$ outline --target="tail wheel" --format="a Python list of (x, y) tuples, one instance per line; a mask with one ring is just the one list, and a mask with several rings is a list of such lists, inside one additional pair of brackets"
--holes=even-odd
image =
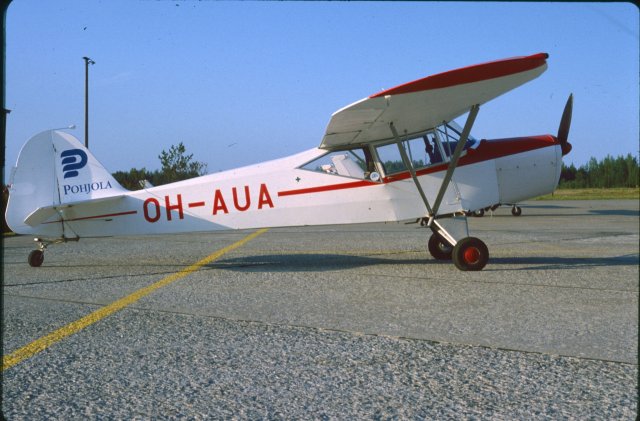
[(486, 244), (479, 239), (474, 237), (466, 237), (459, 241), (453, 249), (452, 258), (453, 262), (457, 268), (463, 271), (478, 271), (483, 269), (487, 263), (489, 258), (489, 253)]
[(485, 210), (483, 209), (480, 209), (473, 211), (473, 213), (472, 213), (474, 217), (483, 217), (485, 212)]
[(28, 257), (28, 262), (30, 266), (35, 267), (40, 267), (42, 264), (44, 260), (44, 252), (41, 250), (34, 250), (32, 251), (31, 251)]
[(449, 243), (445, 241), (437, 234), (433, 233), (429, 239), (428, 244), (428, 249), (431, 255), (437, 260), (452, 260), (453, 247)]
[(515, 205), (512, 208), (511, 212), (513, 216), (520, 216), (522, 212), (521, 208)]

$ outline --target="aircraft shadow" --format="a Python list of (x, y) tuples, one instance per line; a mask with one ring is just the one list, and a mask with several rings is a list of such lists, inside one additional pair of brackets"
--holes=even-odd
[(589, 212), (593, 214), (601, 215), (606, 216), (634, 216), (636, 217), (640, 216), (640, 211), (636, 210), (614, 209), (609, 210), (590, 210)]
[(421, 259), (406, 259), (401, 260), (364, 256), (342, 254), (275, 254), (273, 255), (260, 255), (226, 259), (220, 260), (205, 266), (206, 268), (250, 272), (318, 272), (332, 270), (340, 270), (379, 265), (395, 265), (399, 264), (408, 265), (423, 265), (429, 263), (439, 263), (429, 258)]
[[(349, 255), (331, 254), (279, 254), (277, 255), (262, 255), (220, 260), (204, 267), (210, 269), (218, 269), (245, 272), (316, 272), (332, 270), (341, 270), (380, 265), (408, 265), (441, 264), (451, 265), (450, 261), (438, 261), (428, 257), (421, 259), (399, 259)], [(484, 271), (556, 270), (582, 269), (592, 267), (638, 266), (639, 262), (638, 254), (614, 257), (558, 257), (554, 256), (544, 257), (520, 257), (498, 258), (492, 257)], [(513, 269), (512, 265), (524, 266)]]

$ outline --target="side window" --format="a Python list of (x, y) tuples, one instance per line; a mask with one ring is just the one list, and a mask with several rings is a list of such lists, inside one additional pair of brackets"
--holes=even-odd
[(406, 147), (407, 154), (415, 169), (420, 169), (442, 162), (442, 155), (433, 134), (428, 134), (412, 139), (402, 143), (407, 146)]
[(375, 165), (363, 148), (348, 150), (331, 152), (320, 157), (302, 166), (302, 169), (328, 174), (361, 179), (368, 179), (371, 172), (375, 171)]
[[(428, 134), (407, 140), (401, 143), (405, 149), (407, 156), (416, 170), (430, 166), (439, 163), (443, 161), (442, 154), (433, 134), (428, 132)], [(378, 156), (384, 168), (385, 174), (389, 175), (408, 170), (404, 164), (399, 150), (397, 144), (394, 143), (385, 145), (376, 148)]]
[(389, 175), (408, 170), (405, 166), (397, 146), (394, 142), (391, 144), (384, 145), (376, 148), (379, 160), (383, 167), (385, 174)]

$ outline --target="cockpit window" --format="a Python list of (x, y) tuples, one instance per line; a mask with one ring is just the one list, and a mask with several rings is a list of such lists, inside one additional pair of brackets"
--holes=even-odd
[(375, 171), (375, 165), (368, 148), (358, 148), (347, 150), (330, 152), (312, 161), (301, 167), (303, 169), (329, 174), (362, 179), (368, 179), (371, 173)]
[[(394, 142), (372, 147), (368, 146), (329, 152), (300, 167), (301, 169), (339, 176), (361, 179), (380, 181), (380, 175), (377, 171), (383, 171), (386, 176), (409, 170), (407, 169), (403, 161), (398, 145)], [(461, 136), (462, 128), (454, 122), (449, 122), (422, 134), (403, 140), (401, 144), (414, 168), (418, 170), (449, 161)], [(465, 150), (477, 144), (477, 140), (470, 135), (465, 145)], [(380, 165), (378, 170), (376, 162)], [(371, 152), (375, 148), (375, 153)]]
[[(409, 159), (415, 169), (421, 169), (442, 162), (442, 155), (433, 135), (425, 134), (425, 135), (403, 141), (402, 144)], [(377, 153), (386, 175), (389, 175), (408, 170), (403, 161), (400, 152), (396, 143), (383, 145), (376, 148)]]
[[(451, 122), (437, 127), (436, 128), (421, 135), (405, 140), (401, 143), (413, 167), (417, 170), (441, 163), (448, 160), (453, 153), (462, 133), (462, 128), (454, 122)], [(377, 146), (376, 151), (386, 176), (408, 170), (403, 161), (400, 152), (396, 143), (392, 143), (384, 145)], [(465, 150), (475, 145), (477, 142), (473, 137), (469, 136), (464, 149)]]
[[(444, 152), (449, 158), (453, 153), (461, 136), (463, 129), (456, 122), (452, 121), (437, 127), (434, 131), (439, 137), (443, 147)], [(469, 135), (466, 143), (464, 149), (465, 150), (473, 146), (477, 143), (476, 139)]]

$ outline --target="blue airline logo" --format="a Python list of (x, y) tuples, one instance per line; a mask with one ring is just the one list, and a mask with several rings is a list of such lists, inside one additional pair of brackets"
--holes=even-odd
[(83, 150), (79, 149), (72, 149), (61, 152), (62, 162), (61, 160), (63, 175), (64, 173), (64, 179), (71, 178), (78, 176), (79, 174), (78, 170), (86, 166), (88, 159), (87, 154)]

